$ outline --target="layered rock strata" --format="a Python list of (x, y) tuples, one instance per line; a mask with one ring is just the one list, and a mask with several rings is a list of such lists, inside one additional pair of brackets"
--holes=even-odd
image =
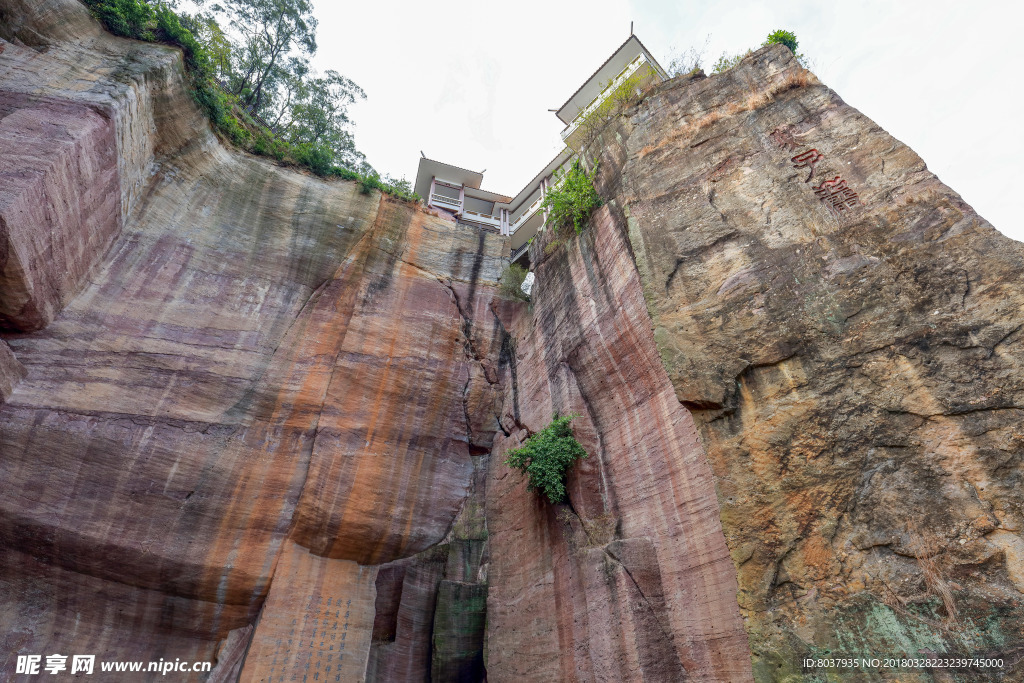
[[(0, 187), (0, 327), (28, 331), (43, 328), (79, 290), (121, 228), (114, 123), (89, 107), (61, 102), (29, 101), (24, 97), (0, 91)], [(20, 104), (26, 105), (11, 111), (2, 111)]]
[[(351, 673), (365, 671), (372, 631), (376, 565), (412, 556), (446, 539), (473, 483), (475, 455), (485, 451), (498, 427), (495, 383), (501, 336), (489, 308), (500, 269), (501, 237), (457, 228), (454, 222), (374, 193), (363, 196), (355, 183), (323, 181), (222, 149), (184, 91), (179, 55), (169, 49), (114, 39), (99, 30), (82, 5), (54, 1), (33, 9), (5, 3), (5, 17), (20, 12), (4, 31), (3, 88), (6, 93), (35, 84), (46, 96), (106, 114), (105, 145), (65, 143), (72, 133), (54, 124), (52, 139), (9, 115), (5, 129), (36, 137), (38, 157), (67, 154), (69, 166), (107, 172), (57, 183), (44, 173), (34, 187), (50, 205), (74, 205), (102, 190), (107, 221), (121, 230), (109, 248), (92, 239), (88, 220), (44, 221), (17, 212), (10, 232), (38, 245), (79, 229), (81, 293), (50, 297), (55, 319), (41, 331), (6, 334), (2, 359), (6, 401), (0, 411), (0, 546), (4, 547), (4, 653), (95, 653), (100, 660), (214, 659), (256, 681), (280, 653), (273, 648), (294, 611), (308, 621), (319, 602), (347, 596), (363, 605), (365, 619), (349, 624)], [(81, 30), (73, 44), (45, 32), (55, 16)], [(31, 274), (60, 276), (63, 263), (26, 259)], [(255, 624), (244, 666), (234, 645)], [(113, 175), (113, 159), (134, 161)], [(310, 659), (292, 658), (296, 672)], [(286, 578), (272, 589), (277, 569)]]
[[(537, 281), (531, 305), (504, 299), (495, 288), (507, 243), (406, 203), (279, 167), (220, 146), (186, 92), (179, 54), (163, 47), (112, 38), (74, 0), (0, 0), (0, 317), (0, 575), (3, 672), (19, 654), (96, 654), (100, 661), (206, 660), (216, 666), (190, 680), (495, 680), (800, 680), (803, 656), (1002, 652), (1012, 662), (1021, 643), (1024, 541), (1021, 537), (1021, 318), (1016, 306), (1024, 255), (928, 172), (922, 161), (801, 69), (781, 46), (759, 51), (725, 74), (660, 84), (606, 130), (597, 145), (603, 206), (580, 237), (543, 233), (530, 250)], [(556, 413), (579, 413), (573, 428), (589, 454), (569, 475), (569, 501), (551, 506), (502, 460)]]
[(624, 212), (659, 351), (677, 398), (694, 416), (714, 471), (722, 522), (737, 575), (741, 607), (759, 681), (801, 677), (800, 657), (825, 651), (853, 656), (937, 652), (1002, 654), (1012, 663), (1024, 642), (1021, 561), (1024, 386), (1020, 300), (1024, 246), (999, 234), (932, 174), (915, 153), (855, 110), (796, 63), (784, 47), (761, 50), (724, 75), (677, 80), (661, 86), (604, 135), (601, 192)]
[[(490, 549), (488, 616), (488, 675), (501, 680), (750, 680), (750, 660), (736, 599), (735, 575), (722, 532), (711, 471), (690, 414), (680, 405), (659, 358), (621, 216), (607, 206), (596, 213), (583, 237), (568, 239), (544, 233), (531, 249), (537, 277), (531, 310), (522, 305), (499, 314), (514, 340), (502, 420), (508, 435), (498, 435), (491, 461), (487, 515)], [(501, 463), (505, 452), (548, 424), (554, 414), (577, 413), (573, 429), (590, 456), (575, 467), (568, 481), (568, 503), (556, 506), (527, 491), (524, 477)]]

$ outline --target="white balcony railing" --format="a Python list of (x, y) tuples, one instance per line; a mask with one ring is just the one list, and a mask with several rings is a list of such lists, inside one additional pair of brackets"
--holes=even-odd
[(646, 56), (642, 53), (631, 62), (601, 92), (561, 133), (561, 138), (564, 142), (593, 111), (597, 109), (611, 93), (643, 65), (647, 63)]
[(501, 222), (500, 218), (486, 214), (481, 213), (467, 209), (463, 211), (463, 219), (472, 221), (491, 226), (500, 228)]
[(431, 203), (440, 205), (445, 208), (450, 208), (458, 212), (462, 210), (462, 203), (457, 199), (434, 193), (430, 195)]
[(540, 206), (543, 199), (543, 197), (538, 197), (517, 220), (513, 222), (510, 228), (510, 233), (513, 233), (517, 230), (536, 213)]

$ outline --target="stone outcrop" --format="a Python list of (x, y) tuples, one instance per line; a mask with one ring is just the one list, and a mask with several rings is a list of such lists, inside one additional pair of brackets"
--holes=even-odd
[(759, 681), (800, 675), (799, 657), (827, 650), (857, 657), (897, 652), (1004, 653), (1011, 662), (1022, 645), (1021, 488), (1024, 400), (1020, 272), (1024, 271), (1024, 246), (999, 234), (928, 170), (923, 161), (799, 67), (785, 48), (762, 49), (725, 74), (665, 83), (604, 135), (601, 192), (623, 211), (660, 355), (680, 403), (693, 414), (715, 475), (721, 518), (738, 579), (739, 599)]
[[(857, 656), (943, 652), (1019, 656), (1024, 582), (1021, 486), (1021, 245), (1000, 236), (908, 150), (822, 85), (781, 47), (763, 48), (723, 75), (679, 78), (657, 86), (606, 130), (595, 146), (603, 205), (581, 236), (543, 232), (530, 249), (536, 280), (531, 304), (505, 299), (496, 287), (508, 241), (342, 181), (324, 181), (224, 147), (192, 103), (175, 50), (111, 37), (73, 0), (0, 0), (0, 511), (0, 644), (7, 672), (18, 654), (96, 654), (99, 661), (210, 661), (214, 670), (181, 680), (254, 681), (298, 675), (325, 681), (682, 681), (800, 680), (801, 657), (826, 651)], [(503, 459), (557, 414), (578, 413), (573, 429), (589, 454), (568, 475), (569, 501), (554, 506), (533, 493)]]
[[(624, 230), (610, 206), (598, 210), (584, 236), (567, 241), (545, 233), (531, 249), (537, 263), (532, 312), (523, 306), (500, 316), (515, 340), (513, 365), (508, 372), (502, 421), (509, 436), (499, 435), (492, 455), (487, 517), (490, 546), (488, 617), (488, 674), (500, 680), (750, 680), (750, 662), (736, 598), (735, 577), (721, 528), (712, 475), (692, 419), (678, 401), (660, 361)], [(501, 463), (505, 451), (548, 424), (553, 414), (577, 413), (574, 430), (590, 456), (576, 466), (568, 483), (569, 503), (556, 507), (527, 491), (524, 478)]]
[(44, 327), (80, 289), (120, 229), (119, 183), (112, 121), (86, 106), (40, 101), (28, 103), (26, 97), (0, 92), (0, 108), (16, 107), (20, 99), (25, 106), (9, 111), (0, 111), (0, 290), (0, 326), (29, 332)]
[[(93, 652), (106, 659), (213, 659), (218, 650), (230, 654), (230, 635), (255, 624), (242, 677), (258, 677), (276, 657), (302, 668), (310, 654), (273, 650), (292, 617), (311, 625), (326, 599), (358, 601), (366, 619), (348, 624), (348, 666), (365, 671), (373, 625), (376, 566), (414, 555), (446, 539), (473, 483), (475, 461), (498, 429), (495, 381), (501, 338), (490, 309), (504, 245), (501, 237), (457, 228), (454, 222), (343, 182), (326, 182), (221, 148), (183, 89), (179, 54), (166, 48), (115, 39), (100, 31), (81, 4), (53, 2), (22, 11), (3, 43), (1, 86), (38, 110), (41, 96), (60, 101), (60, 106), (104, 113), (106, 146), (65, 142), (72, 134), (54, 123), (51, 137), (9, 115), (5, 131), (36, 137), (22, 154), (38, 153), (39, 165), (66, 153), (77, 168), (111, 171), (113, 156), (139, 160), (93, 187), (85, 174), (59, 184), (43, 174), (35, 187), (53, 204), (87, 204), (94, 191), (125, 201), (101, 204), (116, 231), (112, 246), (80, 238), (82, 291), (69, 300), (72, 285), (47, 300), (56, 316), (42, 331), (5, 335), (2, 364), (5, 388), (27, 370), (0, 410), (0, 546), (4, 547), (3, 652)], [(60, 230), (89, 227), (84, 219), (48, 222), (15, 212), (9, 233), (57, 246)], [(82, 30), (76, 43), (61, 42), (45, 31), (53, 12)], [(45, 283), (67, 264), (23, 260)], [(49, 44), (44, 52), (23, 43), (26, 34)], [(273, 584), (276, 570), (291, 578)], [(84, 87), (72, 87), (88, 71)]]

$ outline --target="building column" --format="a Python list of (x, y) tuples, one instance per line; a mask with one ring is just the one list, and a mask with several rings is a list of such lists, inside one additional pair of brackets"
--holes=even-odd
[(465, 184), (461, 185), (460, 186), (459, 204), (460, 203), (458, 214), (462, 214), (464, 210), (464, 192)]
[(429, 192), (427, 199), (427, 208), (433, 208), (432, 201), (432, 196), (434, 193), (436, 176), (432, 176)]
[[(547, 193), (547, 189), (548, 185), (547, 178), (543, 178), (541, 181), (541, 194), (542, 200), (546, 197)], [(544, 208), (542, 211), (542, 224), (538, 231), (544, 230), (545, 229), (548, 217), (548, 209)]]

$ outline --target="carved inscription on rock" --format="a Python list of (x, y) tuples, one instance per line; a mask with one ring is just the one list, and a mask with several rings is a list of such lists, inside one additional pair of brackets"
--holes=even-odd
[[(860, 203), (859, 196), (840, 175), (836, 175), (832, 178), (827, 179), (812, 187), (815, 196), (819, 198), (832, 213), (839, 214), (852, 209)], [(809, 174), (804, 182), (808, 183), (813, 178), (816, 165), (825, 159), (825, 155), (813, 148), (793, 156), (790, 161), (796, 169), (809, 168)]]
[(240, 680), (270, 683), (338, 683), (363, 680), (374, 616), (376, 568), (360, 567), (354, 562), (328, 559), (313, 555), (301, 547), (289, 542), (283, 551), (248, 654)]

